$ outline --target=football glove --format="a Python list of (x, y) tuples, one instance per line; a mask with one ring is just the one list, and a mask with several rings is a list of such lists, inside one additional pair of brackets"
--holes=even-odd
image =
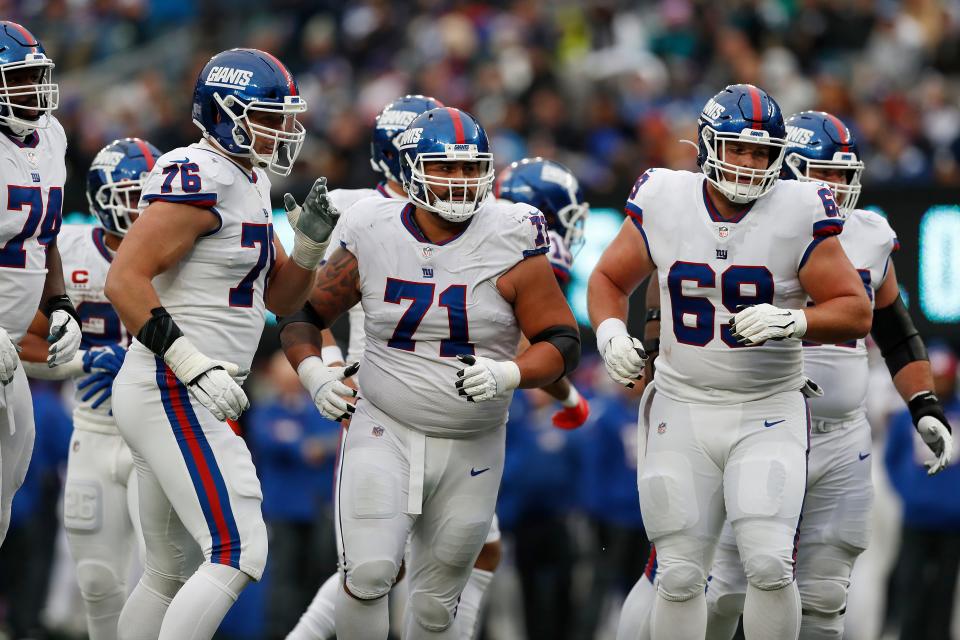
[(233, 363), (211, 359), (203, 354), (185, 337), (181, 336), (171, 344), (164, 354), (164, 361), (197, 401), (206, 408), (220, 421), (228, 419), (236, 420), (251, 405), (240, 385), (249, 373), (248, 369), (242, 368)]
[(616, 335), (609, 340), (603, 349), (602, 356), (606, 370), (613, 380), (629, 388), (633, 388), (635, 383), (642, 378), (647, 357), (640, 340), (628, 335)]
[(498, 361), (483, 357), (468, 355), (458, 355), (457, 359), (468, 366), (458, 371), (455, 386), (459, 395), (465, 397), (470, 402), (482, 402), (507, 395), (519, 386), (521, 379), (520, 369), (514, 361)]
[(93, 347), (83, 353), (82, 358), (82, 369), (84, 373), (108, 373), (115, 377), (119, 372), (125, 357), (126, 349), (119, 345), (108, 345), (104, 346)]
[(85, 402), (97, 396), (91, 405), (91, 409), (96, 409), (112, 396), (112, 385), (115, 378), (114, 374), (103, 372), (99, 372), (88, 376), (78, 381), (77, 386), (78, 391), (86, 391), (81, 397), (81, 401)]
[(322, 357), (312, 356), (303, 360), (296, 369), (302, 384), (306, 388), (319, 412), (326, 418), (337, 421), (349, 419), (355, 411), (355, 406), (345, 399), (357, 397), (357, 391), (345, 385), (342, 381), (357, 373), (360, 365), (356, 362), (344, 367), (329, 367), (323, 364)]
[(64, 310), (59, 309), (52, 312), (49, 319), (49, 334), (47, 340), (51, 344), (48, 350), (47, 363), (49, 367), (55, 367), (71, 361), (74, 357), (81, 344), (82, 336), (81, 329), (75, 318)]
[(15, 372), (19, 362), (18, 348), (12, 341), (8, 333), (2, 328), (0, 328), (0, 384), (7, 385), (13, 380)]
[(568, 400), (574, 403), (570, 407), (564, 401), (564, 408), (557, 412), (552, 417), (552, 422), (555, 427), (566, 430), (576, 429), (584, 424), (588, 418), (590, 413), (588, 401), (583, 396), (579, 394), (575, 388), (571, 386), (571, 391)]
[(925, 443), (937, 457), (924, 462), (930, 476), (943, 470), (952, 460), (953, 450), (951, 429), (939, 400), (933, 392), (927, 391), (915, 394), (909, 401), (908, 406), (911, 417), (918, 432)]
[(324, 256), (331, 234), (341, 214), (333, 204), (327, 191), (326, 178), (322, 177), (315, 181), (302, 206), (298, 205), (294, 197), (289, 193), (284, 194), (284, 204), (288, 219), (295, 232), (294, 247), (291, 256), (295, 263), (307, 270), (315, 269)]
[(806, 333), (807, 325), (805, 314), (802, 310), (783, 309), (765, 303), (757, 305), (749, 306), (741, 310), (731, 317), (729, 323), (732, 335), (742, 345), (753, 346), (762, 344), (768, 340), (780, 340), (788, 338), (800, 338)]

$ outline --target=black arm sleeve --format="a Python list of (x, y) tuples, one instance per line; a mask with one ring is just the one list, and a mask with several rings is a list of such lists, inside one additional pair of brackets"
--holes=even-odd
[(881, 351), (891, 375), (895, 376), (898, 371), (911, 362), (928, 359), (926, 348), (901, 298), (898, 296), (895, 302), (889, 306), (874, 310), (871, 334)]
[(278, 332), (282, 332), (287, 325), (297, 323), (306, 323), (311, 324), (317, 327), (321, 330), (327, 328), (324, 321), (308, 300), (303, 306), (301, 310), (291, 315), (278, 318)]
[(566, 376), (578, 366), (580, 358), (580, 348), (581, 342), (578, 330), (574, 327), (563, 325), (555, 325), (545, 329), (530, 339), (531, 345), (540, 342), (548, 342), (558, 349), (563, 359), (564, 365), (564, 372), (560, 377)]
[(179, 338), (183, 336), (182, 331), (164, 307), (151, 308), (151, 316), (138, 332), (136, 337), (146, 347), (162, 358), (170, 346)]

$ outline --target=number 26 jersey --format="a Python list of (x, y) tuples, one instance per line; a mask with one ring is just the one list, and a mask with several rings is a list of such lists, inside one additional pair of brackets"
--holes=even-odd
[(732, 220), (722, 218), (711, 200), (703, 174), (652, 168), (638, 179), (627, 202), (626, 213), (642, 233), (658, 273), (662, 312), (660, 353), (657, 363), (657, 391), (676, 400), (704, 404), (733, 404), (757, 400), (802, 386), (803, 364), (800, 340), (769, 341), (760, 346), (742, 347), (731, 334), (728, 320), (743, 306), (767, 303), (782, 308), (803, 309), (808, 298), (799, 281), (799, 272), (818, 243), (841, 232), (843, 223), (831, 191), (823, 184), (780, 180), (772, 190)]

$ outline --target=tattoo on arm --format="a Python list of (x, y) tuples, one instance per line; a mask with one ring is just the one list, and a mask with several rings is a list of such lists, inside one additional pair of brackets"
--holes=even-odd
[(346, 249), (338, 248), (323, 266), (319, 272), (315, 287), (310, 296), (310, 303), (321, 317), (328, 328), (343, 313), (360, 301), (361, 297), (360, 290), (359, 266), (356, 257)]

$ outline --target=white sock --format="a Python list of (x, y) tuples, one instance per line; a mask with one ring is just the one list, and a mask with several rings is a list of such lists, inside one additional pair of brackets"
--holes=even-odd
[(700, 592), (691, 599), (680, 602), (666, 600), (658, 594), (653, 609), (651, 624), (651, 639), (656, 640), (703, 640), (706, 629), (706, 602), (704, 593)]
[(743, 615), (744, 635), (747, 640), (797, 640), (799, 634), (801, 614), (800, 596), (796, 581), (783, 588), (765, 591), (748, 584)]
[(656, 596), (656, 587), (644, 574), (637, 582), (631, 590), (623, 604), (621, 611), (616, 634), (616, 640), (650, 640), (651, 636), (650, 620)]
[(484, 597), (493, 577), (493, 572), (474, 567), (471, 572), (469, 579), (461, 594), (456, 614), (461, 640), (474, 640), (479, 630), (480, 615), (484, 602)]
[(159, 635), (163, 619), (173, 598), (184, 583), (177, 580), (163, 577), (146, 568), (144, 573), (124, 605), (117, 624), (117, 636), (119, 640), (156, 640)]
[(337, 637), (346, 640), (384, 640), (388, 637), (389, 629), (389, 609), (387, 596), (383, 596), (374, 600), (360, 600), (346, 593), (341, 584), (338, 588), (335, 611)]
[(125, 601), (125, 593), (122, 589), (102, 597), (95, 599), (84, 597), (84, 602), (86, 614), (88, 633), (90, 640), (116, 640), (118, 633), (118, 623)]
[(706, 640), (732, 640), (736, 632), (740, 618), (740, 612), (720, 612), (712, 608), (708, 608)]
[(304, 612), (295, 628), (286, 636), (286, 640), (331, 640), (336, 635), (335, 613), (336, 601), (340, 583), (340, 576), (339, 572), (330, 576), (323, 584), (317, 592), (308, 609)]
[(158, 640), (211, 640), (216, 632), (223, 618), (237, 599), (241, 591), (252, 579), (243, 572), (227, 565), (204, 563), (184, 585), (172, 601), (164, 618)]

